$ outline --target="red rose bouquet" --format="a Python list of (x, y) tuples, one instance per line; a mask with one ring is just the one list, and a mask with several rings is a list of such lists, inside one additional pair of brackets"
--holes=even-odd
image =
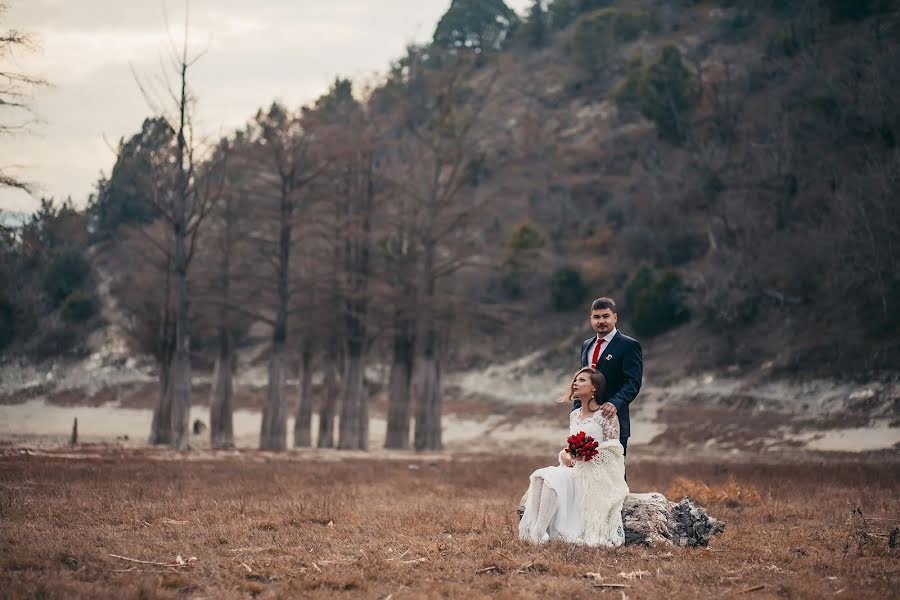
[(597, 446), (600, 444), (591, 437), (582, 431), (568, 437), (568, 452), (574, 458), (580, 457), (585, 461), (589, 461), (598, 454)]

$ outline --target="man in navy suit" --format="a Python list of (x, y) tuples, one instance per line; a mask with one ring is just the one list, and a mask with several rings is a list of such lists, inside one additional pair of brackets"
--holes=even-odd
[[(616, 305), (613, 299), (603, 296), (592, 302), (590, 319), (591, 325), (596, 335), (584, 341), (581, 350), (581, 362), (582, 368), (590, 366), (601, 372), (606, 380), (606, 386), (600, 409), (607, 416), (617, 415), (620, 427), (620, 441), (626, 452), (630, 429), (629, 406), (641, 389), (643, 367), (641, 346), (638, 341), (619, 332), (616, 327), (617, 319)], [(573, 410), (581, 407), (580, 400), (575, 399)]]

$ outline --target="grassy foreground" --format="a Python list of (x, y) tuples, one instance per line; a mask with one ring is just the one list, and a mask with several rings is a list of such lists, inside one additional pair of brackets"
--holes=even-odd
[(548, 461), (532, 457), (470, 455), (418, 456), (307, 451), (278, 455), (251, 451), (179, 455), (171, 452), (83, 449), (70, 454), (28, 454), (7, 446), (0, 455), (0, 598), (211, 598), (274, 597), (411, 598), (415, 597), (586, 598), (897, 598), (900, 587), (900, 549), (891, 547), (888, 533), (900, 523), (900, 466), (894, 461), (818, 462), (814, 464), (687, 464), (636, 459), (628, 463), (631, 491), (691, 491), (707, 502), (710, 514), (727, 521), (727, 529), (708, 549), (652, 548), (589, 549), (558, 544), (535, 547), (517, 541), (515, 507), (527, 483), (527, 474)]

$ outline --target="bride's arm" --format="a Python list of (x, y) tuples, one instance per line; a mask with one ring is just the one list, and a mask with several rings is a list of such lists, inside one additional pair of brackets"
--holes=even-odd
[(604, 441), (609, 440), (613, 440), (618, 441), (620, 438), (620, 430), (618, 418), (616, 415), (608, 416), (603, 416), (598, 410), (599, 417), (604, 437)]

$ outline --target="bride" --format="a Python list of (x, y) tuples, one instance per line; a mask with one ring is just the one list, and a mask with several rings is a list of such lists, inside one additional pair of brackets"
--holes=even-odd
[(619, 426), (617, 416), (603, 417), (597, 398), (602, 398), (605, 386), (604, 375), (590, 368), (583, 368), (575, 374), (569, 392), (559, 401), (567, 401), (577, 398), (581, 400), (581, 408), (571, 411), (569, 433), (574, 434), (583, 431), (598, 442), (598, 454), (589, 461), (573, 458), (565, 448), (559, 454), (559, 465), (537, 469), (530, 477), (530, 483), (525, 499), (524, 512), (519, 525), (519, 538), (535, 543), (543, 543), (553, 539), (592, 546), (620, 546), (624, 541), (622, 514), (623, 501), (629, 492), (625, 477), (623, 448), (619, 441)]

